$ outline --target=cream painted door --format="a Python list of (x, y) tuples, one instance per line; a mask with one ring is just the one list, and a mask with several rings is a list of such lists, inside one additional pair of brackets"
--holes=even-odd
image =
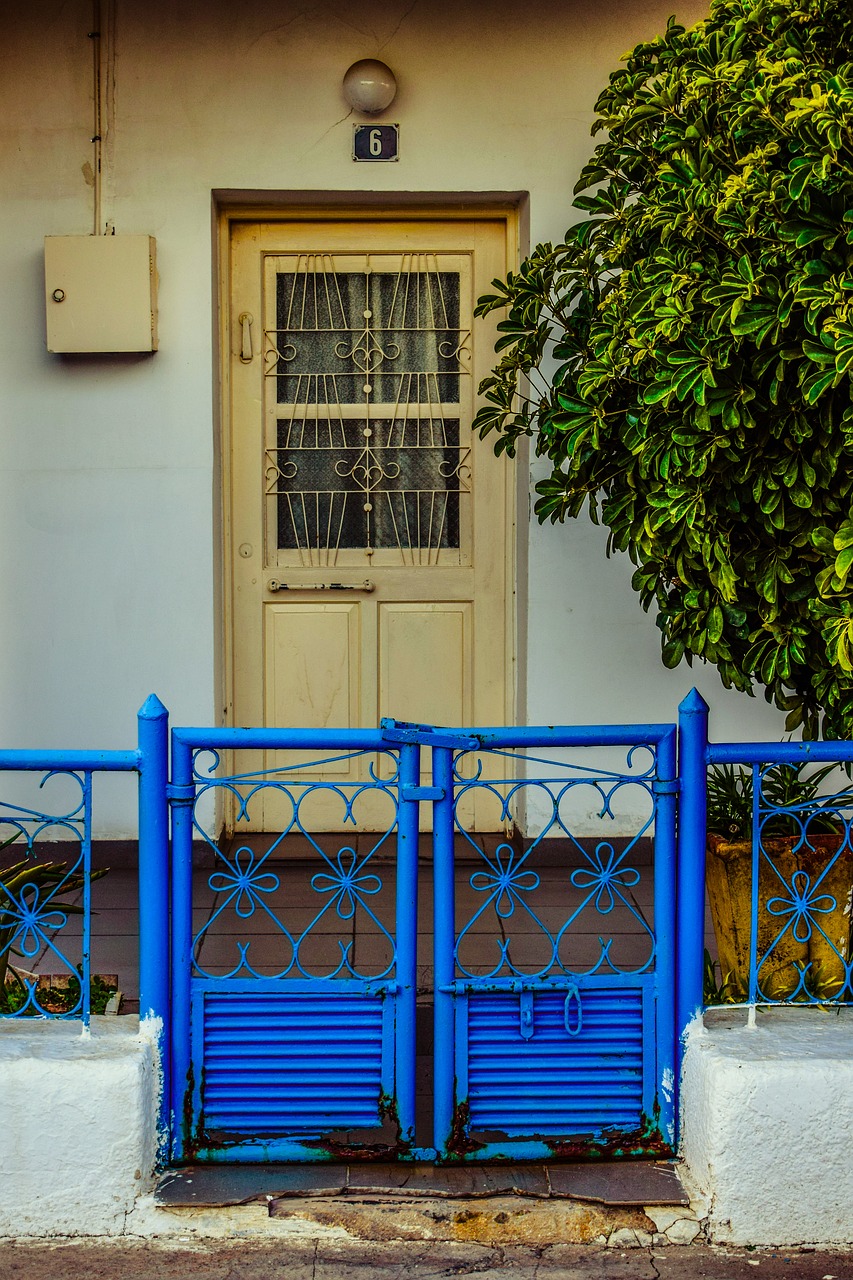
[[(233, 224), (230, 246), (230, 443), (227, 468), (230, 594), (231, 724), (269, 726), (376, 727), (381, 716), (444, 725), (502, 724), (509, 713), (509, 574), (510, 468), (471, 432), (478, 384), (493, 362), (494, 325), (472, 317), (476, 299), (507, 266), (505, 220), (385, 220), (374, 218)], [(369, 759), (313, 763), (315, 775), (344, 785), (368, 778)], [(248, 819), (253, 829), (280, 830), (290, 807), (266, 792)], [(318, 830), (342, 828), (341, 797), (331, 791), (313, 801), (309, 818)], [(387, 802), (364, 795), (359, 799), (356, 828), (381, 830), (387, 819)], [(293, 763), (281, 753), (264, 765)]]

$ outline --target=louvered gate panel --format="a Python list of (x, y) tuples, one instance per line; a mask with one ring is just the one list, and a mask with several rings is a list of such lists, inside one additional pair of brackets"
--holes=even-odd
[(530, 989), (524, 992), (470, 993), (459, 1000), (457, 1078), (467, 1094), (472, 1138), (480, 1131), (496, 1131), (512, 1137), (557, 1138), (614, 1127), (623, 1130), (640, 1129), (643, 1113), (653, 1105), (653, 1081), (644, 1080), (644, 1030), (653, 1035), (653, 1004), (648, 982), (631, 988), (592, 985), (566, 990)]
[(353, 992), (345, 994), (273, 990), (259, 993), (256, 984), (231, 984), (224, 990), (206, 989), (199, 983), (194, 993), (193, 1022), (199, 1042), (195, 1060), (202, 1063), (203, 1087), (199, 1100), (203, 1143), (231, 1142), (246, 1135), (278, 1142), (289, 1137), (309, 1142), (335, 1131), (379, 1128), (383, 1121), (383, 1100), (393, 1095), (393, 996)]

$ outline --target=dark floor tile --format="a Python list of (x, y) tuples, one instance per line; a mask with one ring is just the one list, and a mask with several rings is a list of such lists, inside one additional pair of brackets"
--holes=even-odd
[(579, 1163), (549, 1166), (548, 1171), (552, 1194), (558, 1196), (623, 1206), (666, 1205), (687, 1205), (689, 1201), (672, 1164), (646, 1161), (626, 1161), (622, 1162)]
[(427, 1165), (350, 1165), (347, 1194), (397, 1194), (403, 1196), (428, 1196), (468, 1198), (516, 1193), (547, 1198), (549, 1194), (548, 1178), (542, 1166), (519, 1166), (509, 1165), (452, 1167)]
[(313, 1195), (332, 1195), (342, 1192), (347, 1182), (347, 1167), (343, 1165), (231, 1165), (197, 1166), (169, 1171), (162, 1176), (155, 1191), (155, 1199), (158, 1204), (174, 1207), (235, 1205), (258, 1199), (265, 1200), (278, 1197)]

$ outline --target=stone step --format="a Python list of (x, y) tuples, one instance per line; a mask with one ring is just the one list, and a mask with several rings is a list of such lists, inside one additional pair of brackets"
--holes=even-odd
[(499, 1244), (606, 1243), (619, 1248), (691, 1242), (701, 1231), (672, 1162), (635, 1161), (534, 1165), (478, 1165), (455, 1167), (420, 1165), (197, 1165), (169, 1171), (161, 1177), (155, 1195), (156, 1205), (168, 1216), (202, 1228), (217, 1212), (231, 1216), (236, 1226), (244, 1214), (256, 1231), (266, 1219), (272, 1229), (340, 1235), (363, 1240), (446, 1240)]
[(688, 1205), (689, 1199), (679, 1180), (675, 1163), (650, 1161), (599, 1161), (548, 1164), (473, 1164), (462, 1166), (393, 1163), (196, 1165), (168, 1170), (160, 1178), (155, 1195), (158, 1204), (176, 1207), (236, 1205), (254, 1200), (275, 1200), (288, 1197), (374, 1195), (394, 1197), (475, 1198), (509, 1194), (539, 1198), (560, 1198), (625, 1207)]

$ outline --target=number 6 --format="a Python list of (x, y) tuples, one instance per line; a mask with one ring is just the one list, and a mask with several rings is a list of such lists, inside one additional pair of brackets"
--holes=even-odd
[(373, 128), (370, 132), (369, 137), (369, 149), (371, 156), (377, 157), (382, 154), (382, 136), (381, 129), (377, 128)]

